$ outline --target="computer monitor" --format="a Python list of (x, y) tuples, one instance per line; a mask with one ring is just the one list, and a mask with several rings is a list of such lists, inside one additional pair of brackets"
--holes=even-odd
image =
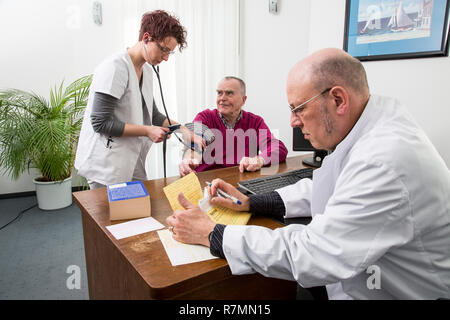
[(309, 158), (305, 158), (302, 162), (307, 165), (314, 167), (320, 167), (323, 159), (328, 153), (326, 150), (319, 150), (314, 148), (309, 141), (305, 139), (303, 134), (300, 128), (296, 127), (297, 128), (293, 128), (293, 151), (313, 151), (314, 153), (313, 157)]

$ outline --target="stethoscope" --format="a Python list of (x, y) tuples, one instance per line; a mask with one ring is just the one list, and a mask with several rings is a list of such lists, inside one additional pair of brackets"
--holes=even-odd
[[(179, 124), (172, 125), (170, 118), (167, 111), (163, 93), (160, 77), (159, 70), (159, 66), (155, 67), (150, 61), (147, 50), (146, 49), (144, 43), (142, 43), (142, 46), (146, 56), (147, 60), (146, 62), (152, 67), (157, 77), (158, 82), (160, 91), (161, 99), (166, 116), (169, 123), (169, 132), (168, 132), (164, 135), (166, 136), (170, 134), (173, 133), (181, 127), (181, 125)], [(188, 146), (175, 134), (179, 141), (185, 145), (190, 148), (190, 146)], [(146, 43), (150, 40), (146, 39), (145, 41)]]
[[(165, 133), (163, 140), (163, 160), (164, 174), (164, 178), (166, 178), (166, 148), (167, 142), (166, 142), (168, 135), (173, 133), (182, 144), (193, 151), (202, 153), (203, 150), (197, 146), (193, 142), (189, 145), (184, 142), (175, 132), (181, 128), (181, 124), (176, 124), (172, 125), (171, 121), (168, 114), (165, 103), (159, 71), (159, 66), (155, 66), (151, 63), (146, 49), (144, 43), (142, 43), (143, 49), (145, 53), (147, 60), (146, 62), (152, 67), (157, 77), (158, 82), (160, 91), (161, 99), (165, 114), (169, 123), (169, 131)], [(150, 40), (146, 39), (145, 41), (146, 43)]]

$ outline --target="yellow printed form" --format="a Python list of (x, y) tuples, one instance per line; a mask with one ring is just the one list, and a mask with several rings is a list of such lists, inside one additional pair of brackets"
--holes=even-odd
[[(177, 199), (179, 192), (182, 192), (187, 199), (192, 203), (198, 205), (198, 201), (203, 197), (201, 185), (195, 173), (191, 173), (163, 188), (167, 198), (173, 210), (185, 210), (179, 203)], [(207, 213), (214, 222), (227, 225), (231, 224), (234, 225), (246, 225), (251, 217), (251, 214), (247, 212), (240, 212), (230, 209), (218, 206), (213, 206)]]
[(247, 212), (240, 212), (230, 209), (218, 206), (214, 206), (207, 213), (213, 221), (220, 224), (231, 225), (246, 225), (251, 217), (251, 214)]
[(181, 191), (187, 200), (188, 199), (192, 203), (197, 205), (199, 200), (202, 199), (203, 195), (200, 183), (196, 175), (193, 172), (178, 180), (163, 188), (163, 190), (171, 206), (174, 211), (179, 210), (185, 210), (178, 201), (178, 195)]

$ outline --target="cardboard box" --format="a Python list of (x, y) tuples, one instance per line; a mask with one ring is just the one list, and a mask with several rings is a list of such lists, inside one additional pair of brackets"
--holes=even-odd
[(151, 217), (151, 204), (149, 195), (142, 181), (133, 181), (130, 182), (108, 185), (107, 190), (109, 205), (110, 220), (125, 220), (138, 218)]

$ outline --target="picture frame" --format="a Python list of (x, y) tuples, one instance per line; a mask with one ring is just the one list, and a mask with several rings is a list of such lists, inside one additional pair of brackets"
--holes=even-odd
[(345, 28), (344, 33), (344, 50), (354, 57), (362, 61), (448, 56), (448, 22), (449, 0), (346, 0)]

